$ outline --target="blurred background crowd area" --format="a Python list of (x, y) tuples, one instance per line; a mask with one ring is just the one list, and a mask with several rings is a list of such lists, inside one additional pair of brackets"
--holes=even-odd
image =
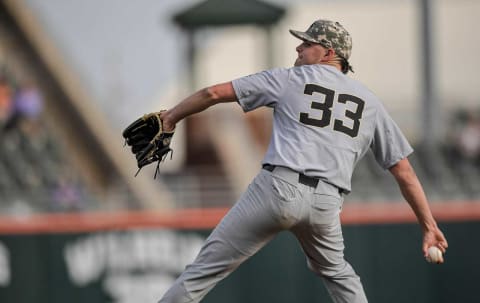
[[(260, 160), (268, 144), (271, 111), (267, 110), (243, 115), (238, 108), (233, 111), (223, 106), (188, 120), (179, 128), (174, 156), (178, 159), (169, 167), (168, 162), (158, 178), (153, 181), (153, 169), (145, 169), (134, 179), (135, 165), (133, 158), (121, 144), (121, 127), (110, 125), (112, 132), (102, 132), (101, 115), (93, 117), (92, 112), (101, 112), (100, 106), (87, 103), (93, 100), (74, 92), (83, 85), (72, 85), (73, 80), (64, 75), (69, 65), (57, 67), (48, 56), (59, 55), (51, 50), (44, 52), (45, 45), (36, 40), (49, 41), (35, 25), (25, 21), (35, 15), (26, 15), (28, 5), (19, 5), (24, 1), (7, 1), (0, 6), (0, 207), (0, 214), (21, 214), (41, 212), (73, 212), (172, 207), (230, 207), (251, 177), (260, 167)], [(466, 105), (456, 100), (448, 100), (450, 111), (434, 117), (445, 130), (432, 145), (426, 146), (411, 129), (407, 130), (416, 151), (410, 159), (431, 201), (480, 201), (480, 100), (477, 94), (477, 101)], [(352, 180), (352, 193), (346, 198), (346, 202), (402, 202), (401, 194), (389, 173), (380, 169), (370, 153), (358, 165)], [(394, 108), (400, 112), (407, 112), (409, 108), (403, 111), (401, 104)], [(124, 126), (132, 121), (123, 119)], [(163, 105), (153, 104), (159, 109)]]
[(0, 196), (2, 213), (21, 214), (36, 212), (77, 211), (86, 209), (94, 204), (98, 203), (85, 187), (78, 173), (72, 168), (64, 149), (62, 139), (56, 136), (46, 121), (49, 118), (44, 115), (44, 105), (42, 92), (33, 82), (16, 79), (9, 71), (4, 62), (0, 62), (1, 67), (0, 78), (0, 133), (2, 141), (0, 152)]

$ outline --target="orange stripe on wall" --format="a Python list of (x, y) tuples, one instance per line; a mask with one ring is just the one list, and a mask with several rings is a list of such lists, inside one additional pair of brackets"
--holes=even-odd
[[(353, 203), (347, 204), (342, 212), (342, 220), (343, 224), (377, 224), (400, 223), (413, 223), (417, 222), (416, 218), (413, 211), (406, 202), (397, 202), (395, 203)], [(476, 221), (480, 220), (480, 201), (448, 201), (444, 202), (437, 202), (429, 204), (432, 212), (437, 221), (442, 222), (469, 221)]]
[[(93, 213), (41, 214), (22, 217), (12, 217), (6, 216), (0, 217), (0, 234), (27, 234), (50, 233), (68, 233), (85, 232), (139, 228), (202, 229), (212, 229), (218, 223), (228, 210), (227, 208), (214, 208), (212, 209), (186, 209), (170, 211), (145, 211), (106, 213), (97, 212)], [(342, 212), (342, 221), (344, 225), (365, 224), (414, 223), (416, 218), (406, 202), (397, 203), (347, 203)], [(480, 221), (480, 201), (470, 201), (459, 202), (453, 202), (431, 203), (431, 209), (436, 219), (440, 222), (475, 221)]]
[(64, 233), (85, 232), (107, 230), (116, 230), (132, 228), (161, 228), (184, 229), (210, 229), (215, 226), (226, 213), (229, 209), (187, 209), (165, 212), (145, 211), (104, 213), (100, 212), (92, 213), (41, 214), (23, 217), (0, 217), (0, 234), (58, 233)]

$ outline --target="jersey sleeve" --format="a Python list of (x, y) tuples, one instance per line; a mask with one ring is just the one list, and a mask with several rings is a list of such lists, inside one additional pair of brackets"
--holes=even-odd
[(287, 85), (288, 77), (288, 69), (280, 68), (276, 68), (236, 79), (232, 81), (233, 87), (239, 103), (243, 110), (246, 112), (250, 111), (262, 106), (274, 107), (278, 101), (284, 90)]
[(385, 169), (389, 168), (408, 156), (413, 152), (413, 149), (397, 125), (386, 111), (382, 105), (376, 115), (376, 125), (372, 142), (370, 147), (374, 154), (376, 160), (379, 165)]

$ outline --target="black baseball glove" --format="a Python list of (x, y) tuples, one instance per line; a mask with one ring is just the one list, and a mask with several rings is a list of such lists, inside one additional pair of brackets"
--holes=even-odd
[(168, 153), (170, 152), (172, 157), (173, 150), (170, 147), (171, 140), (174, 134), (174, 130), (169, 132), (164, 131), (162, 121), (160, 116), (161, 111), (144, 115), (129, 125), (122, 133), (125, 140), (125, 144), (131, 147), (131, 152), (135, 155), (137, 162), (138, 170), (135, 176), (138, 174), (141, 168), (154, 162), (157, 161), (157, 166), (154, 177), (155, 179), (159, 169), (159, 164), (166, 158)]

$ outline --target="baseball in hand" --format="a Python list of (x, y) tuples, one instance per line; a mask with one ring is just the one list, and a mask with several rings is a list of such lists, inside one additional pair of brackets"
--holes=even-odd
[(427, 253), (428, 251), (428, 255), (426, 258), (428, 262), (433, 263), (439, 264), (443, 262), (443, 257), (442, 253), (438, 247), (432, 246), (433, 247), (429, 247)]

